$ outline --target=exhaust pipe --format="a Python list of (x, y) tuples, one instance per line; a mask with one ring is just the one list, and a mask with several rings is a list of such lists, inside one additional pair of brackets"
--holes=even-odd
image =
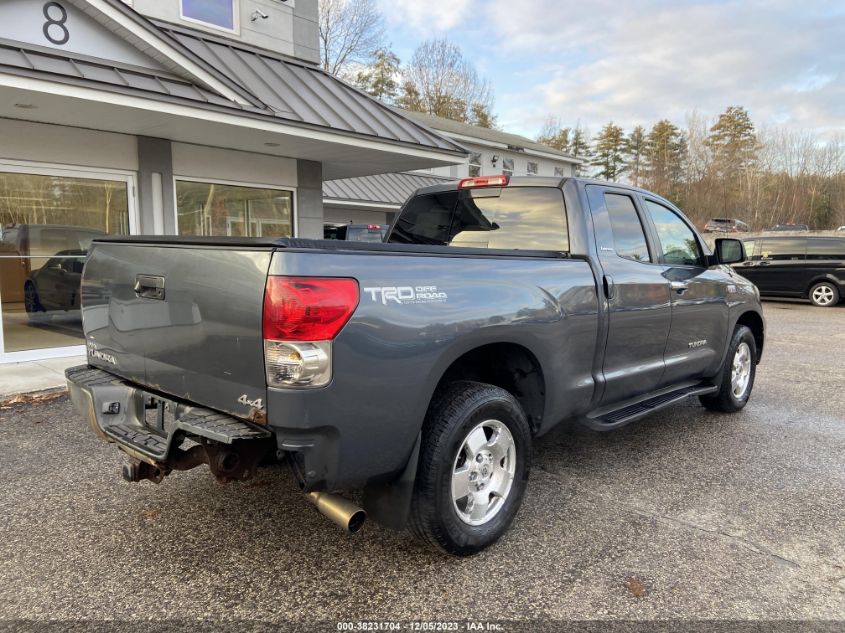
[(362, 528), (366, 518), (366, 514), (364, 510), (352, 502), (341, 496), (335, 494), (323, 492), (309, 492), (308, 498), (324, 516), (349, 533), (356, 533)]

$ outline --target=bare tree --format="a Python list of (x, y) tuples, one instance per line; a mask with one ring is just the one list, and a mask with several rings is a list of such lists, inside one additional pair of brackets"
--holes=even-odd
[(416, 49), (410, 63), (405, 70), (404, 98), (400, 99), (400, 103), (407, 107), (454, 120), (492, 127), (496, 121), (491, 114), (493, 99), (492, 90), (488, 81), (480, 77), (471, 62), (465, 58), (459, 46), (444, 39), (435, 38), (425, 42)]
[(340, 75), (350, 64), (363, 63), (383, 44), (384, 30), (383, 19), (377, 8), (374, 0), (319, 0), (319, 33), (321, 52), (321, 62), (323, 69), (333, 75)]

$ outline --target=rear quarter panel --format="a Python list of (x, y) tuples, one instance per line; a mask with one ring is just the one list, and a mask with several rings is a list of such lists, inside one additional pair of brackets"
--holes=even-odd
[(551, 258), (400, 255), (388, 253), (328, 253), (276, 251), (270, 268), (271, 274), (352, 277), (358, 280), (362, 297), (355, 313), (333, 344), (333, 383), (320, 390), (268, 390), (268, 414), (270, 425), (292, 429), (327, 428), (337, 435), (338, 469), (345, 483), (360, 482), (373, 475), (394, 473), (404, 465), (419, 432), (433, 392), (447, 368), (463, 354), (489, 343), (515, 343), (528, 349), (542, 365), (546, 386), (544, 429), (566, 417), (587, 409), (593, 394), (593, 360), (598, 330), (596, 284), (587, 261)]

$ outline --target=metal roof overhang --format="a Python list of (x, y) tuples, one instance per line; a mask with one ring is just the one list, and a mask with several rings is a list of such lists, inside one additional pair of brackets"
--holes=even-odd
[[(456, 164), (466, 155), (459, 151), (444, 150), (277, 119), (264, 113), (205, 104), (201, 108), (190, 101), (161, 96), (151, 98), (149, 93), (97, 89), (69, 79), (57, 81), (17, 68), (13, 74), (0, 70), (0, 118), (21, 120), (166, 139), (173, 141), (321, 162), (325, 180), (377, 174), (388, 171), (402, 171)], [(16, 104), (33, 105), (34, 109), (19, 109)], [(96, 147), (83, 150), (96, 152)]]

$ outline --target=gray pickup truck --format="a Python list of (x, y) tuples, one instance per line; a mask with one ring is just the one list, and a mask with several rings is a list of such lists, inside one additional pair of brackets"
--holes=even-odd
[[(713, 255), (690, 223), (670, 202), (640, 189), (581, 179), (495, 176), (420, 189), (406, 202), (383, 244), (294, 239), (131, 237), (95, 240), (82, 279), (82, 305), (88, 364), (66, 371), (72, 399), (99, 437), (115, 444), (129, 457), (122, 472), (129, 481), (160, 481), (172, 472), (206, 464), (220, 481), (248, 480), (266, 462), (287, 461), (300, 485), (322, 512), (353, 532), (367, 513), (386, 526), (411, 529), (428, 543), (454, 555), (470, 555), (493, 543), (511, 525), (527, 487), (533, 441), (563, 421), (579, 421), (597, 430), (611, 430), (693, 395), (713, 411), (738, 412), (749, 398), (764, 342), (764, 324), (757, 289), (726, 265), (745, 260), (741, 241), (719, 239)], [(357, 504), (337, 492), (360, 492)]]

